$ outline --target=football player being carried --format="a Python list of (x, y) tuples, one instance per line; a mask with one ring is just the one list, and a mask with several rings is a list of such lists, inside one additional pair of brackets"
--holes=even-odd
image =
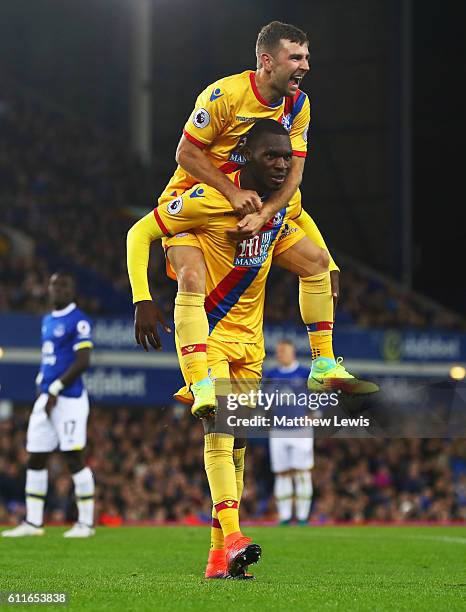
[(44, 534), (43, 524), (44, 506), (48, 485), (47, 461), (49, 454), (59, 447), (73, 480), (78, 510), (78, 522), (63, 535), (68, 538), (84, 538), (94, 535), (94, 479), (90, 468), (85, 465), (84, 453), (89, 405), (88, 396), (81, 376), (89, 368), (92, 345), (91, 324), (88, 318), (75, 304), (75, 280), (70, 274), (60, 272), (52, 275), (49, 282), (49, 295), (53, 310), (42, 319), (42, 351), (40, 371), (36, 379), (39, 390), (29, 421), (27, 433), (27, 449), (29, 456), (25, 489), (27, 514), (24, 522), (16, 528), (2, 532), (3, 537), (40, 536)]
[[(161, 208), (172, 202), (172, 210), (176, 212), (180, 196), (200, 181), (214, 188), (226, 198), (232, 210), (244, 217), (230, 231), (230, 237), (239, 241), (255, 236), (283, 207), (287, 207), (288, 218), (295, 221), (308, 237), (308, 241), (284, 254), (273, 262), (301, 276), (299, 285), (301, 314), (308, 331), (312, 354), (312, 367), (308, 383), (309, 388), (315, 391), (338, 387), (349, 393), (368, 393), (367, 385), (350, 374), (334, 356), (332, 337), (335, 304), (338, 296), (338, 268), (330, 256), (329, 268), (309, 279), (301, 275), (301, 263), (319, 263), (320, 251), (327, 248), (315, 223), (302, 207), (299, 188), (306, 158), (310, 111), (309, 97), (299, 88), (302, 80), (309, 70), (309, 52), (307, 34), (294, 26), (273, 21), (261, 29), (256, 44), (257, 69), (223, 78), (209, 86), (198, 96), (194, 111), (186, 123), (176, 153), (178, 167), (158, 201)], [(207, 374), (206, 341), (208, 333), (208, 321), (204, 310), (205, 290), (205, 264), (203, 251), (190, 245), (189, 238), (171, 244), (169, 259), (178, 283), (174, 314), (178, 337), (182, 347), (196, 347), (196, 351), (184, 351), (182, 358), (191, 375), (193, 393), (199, 405), (208, 405), (214, 398), (213, 386)], [(290, 172), (280, 186), (263, 204), (257, 191), (231, 181), (226, 175), (241, 167), (246, 160), (241, 147), (247, 132), (258, 119), (271, 119), (283, 124), (291, 137), (292, 153)], [(148, 291), (136, 294), (135, 322), (139, 328), (150, 330), (157, 324), (158, 314)], [(194, 190), (191, 195), (195, 202), (199, 199)]]
[[(180, 240), (205, 254), (207, 298), (201, 305), (209, 324), (202, 349), (207, 358), (206, 367), (210, 368), (220, 402), (227, 393), (222, 386), (239, 380), (259, 384), (265, 352), (262, 326), (265, 295), (265, 284), (273, 256), (280, 259), (290, 250), (309, 240), (293, 221), (287, 221), (285, 206), (253, 237), (236, 244), (229, 239), (227, 230), (235, 230), (237, 220), (228, 201), (221, 192), (203, 183), (191, 188), (176, 201), (161, 205), (134, 225), (128, 233), (128, 270), (135, 303), (149, 291), (147, 273), (151, 241), (172, 235), (167, 241), (168, 257)], [(211, 548), (206, 574), (206, 578), (246, 577), (245, 567), (259, 559), (260, 547), (241, 533), (238, 509), (243, 487), (245, 440), (235, 436), (235, 432), (219, 432), (216, 426), (215, 397), (212, 406), (193, 404), (192, 413), (203, 418), (205, 434), (204, 450), (205, 464), (213, 502), (213, 514), (211, 534)], [(291, 139), (283, 126), (272, 120), (260, 120), (250, 129), (244, 151), (247, 162), (243, 168), (228, 175), (227, 179), (238, 186), (258, 192), (265, 200), (281, 188), (292, 164)], [(199, 353), (196, 345), (183, 345), (179, 330), (185, 323), (181, 318), (176, 329), (177, 348), (186, 388), (177, 394), (185, 398), (192, 382), (190, 371), (182, 355)], [(306, 278), (324, 273), (328, 265), (328, 256), (325, 250), (314, 246), (316, 263), (302, 262), (301, 273)], [(142, 329), (136, 322), (136, 340), (145, 347), (149, 344), (160, 348), (160, 339), (157, 328)]]

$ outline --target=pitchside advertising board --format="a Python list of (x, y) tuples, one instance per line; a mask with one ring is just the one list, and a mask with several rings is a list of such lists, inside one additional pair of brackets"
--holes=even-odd
[[(183, 383), (178, 366), (172, 334), (161, 333), (163, 351), (146, 353), (135, 344), (133, 321), (128, 318), (96, 318), (93, 323), (94, 350), (91, 369), (86, 375), (86, 384), (94, 402), (119, 405), (123, 404), (162, 405), (172, 401), (172, 395)], [(365, 330), (354, 328), (340, 328), (335, 335), (335, 346), (337, 353), (345, 356), (345, 362), (359, 373), (377, 376), (408, 376), (447, 377), (451, 366), (466, 362), (466, 335), (431, 331)], [(31, 402), (35, 395), (34, 381), (40, 361), (41, 341), (40, 335), (41, 317), (25, 315), (1, 315), (0, 323), (0, 398), (21, 402)], [(301, 324), (265, 326), (266, 349), (269, 357), (266, 366), (271, 365), (275, 345), (280, 339), (287, 338), (294, 342), (303, 363), (308, 363), (309, 351), (307, 335)]]

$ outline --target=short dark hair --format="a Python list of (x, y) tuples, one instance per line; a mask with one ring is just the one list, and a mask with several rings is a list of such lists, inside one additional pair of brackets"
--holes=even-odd
[(278, 21), (272, 21), (272, 22), (262, 27), (258, 35), (256, 46), (256, 51), (258, 68), (260, 64), (259, 57), (261, 53), (266, 52), (273, 54), (279, 46), (282, 39), (297, 43), (302, 45), (310, 42), (309, 41), (306, 33), (300, 29), (290, 24), (283, 23)]
[(247, 132), (246, 141), (246, 146), (251, 147), (263, 135), (267, 134), (286, 135), (289, 139), (289, 134), (282, 124), (275, 120), (271, 119), (260, 119), (254, 123), (253, 127)]

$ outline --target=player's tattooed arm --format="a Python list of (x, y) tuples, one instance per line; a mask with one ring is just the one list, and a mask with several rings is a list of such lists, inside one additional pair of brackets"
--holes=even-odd
[(287, 205), (301, 184), (304, 167), (305, 158), (293, 156), (292, 163), (290, 171), (281, 189), (270, 196), (260, 211), (246, 216), (238, 222), (236, 230), (228, 232), (228, 235), (234, 240), (240, 241), (252, 237), (258, 233), (265, 223), (275, 215), (280, 210)]
[(45, 409), (48, 415), (52, 409), (55, 406), (59, 392), (68, 386), (88, 369), (90, 365), (90, 357), (91, 349), (86, 347), (78, 350), (75, 353), (75, 360), (63, 374), (50, 385), (48, 392), (48, 397)]
[(239, 215), (243, 216), (260, 210), (262, 206), (261, 200), (256, 191), (241, 189), (236, 186), (226, 175), (213, 165), (200, 148), (191, 142), (183, 135), (179, 142), (176, 153), (176, 160), (183, 168), (187, 172), (201, 182), (205, 183), (221, 192), (229, 201), (232, 207)]

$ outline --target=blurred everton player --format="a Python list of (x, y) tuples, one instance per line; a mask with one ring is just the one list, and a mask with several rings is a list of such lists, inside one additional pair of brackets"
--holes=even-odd
[[(295, 512), (296, 518), (300, 524), (306, 524), (309, 516), (313, 490), (312, 485), (311, 470), (314, 464), (312, 431), (308, 428), (296, 428), (297, 436), (291, 438), (290, 427), (282, 428), (278, 427), (271, 432), (270, 439), (270, 447), (271, 469), (275, 476), (274, 493), (280, 524), (288, 524), (293, 516), (293, 497), (295, 501)], [(276, 345), (276, 358), (279, 365), (267, 373), (267, 378), (275, 380), (279, 379), (283, 381), (279, 387), (281, 394), (291, 393), (296, 396), (306, 391), (306, 381), (309, 375), (309, 369), (300, 365), (296, 358), (295, 347), (291, 341), (284, 339)], [(274, 408), (274, 415), (294, 418), (309, 415), (309, 409), (305, 406), (293, 406), (287, 405)]]
[(78, 522), (63, 535), (69, 538), (85, 538), (94, 535), (93, 523), (94, 513), (94, 479), (90, 468), (85, 466), (83, 453), (86, 443), (86, 430), (89, 407), (88, 396), (83, 384), (82, 375), (89, 367), (92, 346), (91, 324), (87, 316), (79, 309), (74, 301), (75, 293), (75, 281), (68, 273), (54, 273), (49, 280), (49, 296), (53, 310), (42, 319), (42, 353), (40, 370), (36, 380), (40, 393), (35, 403), (30, 417), (27, 434), (27, 449), (30, 454), (26, 479), (26, 504), (27, 512), (25, 521), (17, 527), (1, 534), (6, 537), (40, 536), (44, 534), (43, 523), (44, 506), (48, 481), (47, 461), (49, 454), (59, 446), (73, 479), (78, 511)]

